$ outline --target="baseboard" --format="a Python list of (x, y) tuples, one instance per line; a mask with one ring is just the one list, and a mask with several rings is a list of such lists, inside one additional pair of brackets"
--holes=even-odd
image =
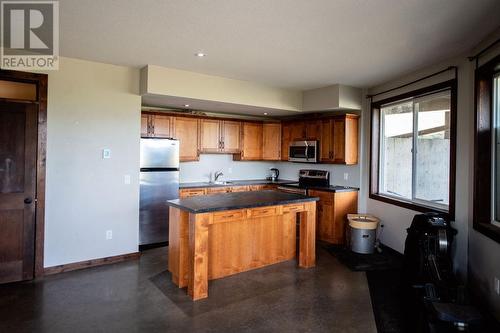
[(140, 256), (140, 251), (131, 253), (103, 258), (95, 259), (72, 263), (54, 266), (44, 268), (44, 275), (50, 275), (82, 269), (110, 264), (118, 263), (131, 260), (137, 260)]

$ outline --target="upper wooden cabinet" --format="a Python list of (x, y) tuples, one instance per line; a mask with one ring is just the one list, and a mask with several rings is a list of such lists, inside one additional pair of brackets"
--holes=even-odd
[(310, 121), (305, 122), (305, 138), (309, 140), (320, 140), (321, 136), (321, 124), (322, 126), (321, 120), (314, 120)]
[(141, 113), (141, 137), (154, 137), (167, 138), (172, 137), (173, 121), (173, 117), (168, 115), (155, 114), (147, 113)]
[(290, 133), (290, 141), (300, 140), (301, 139), (305, 139), (306, 137), (306, 128), (305, 123), (306, 122), (302, 121), (291, 122)]
[(263, 123), (262, 140), (262, 160), (281, 160), (281, 123)]
[(349, 165), (358, 163), (358, 115), (347, 115), (339, 116), (329, 119), (325, 119), (321, 121), (320, 156), (321, 162), (326, 162), (338, 164), (347, 164)]
[(179, 140), (180, 147), (179, 148), (179, 158), (181, 162), (190, 161), (195, 161), (199, 160), (199, 120), (195, 118), (181, 117), (176, 117), (174, 120), (173, 133), (173, 137)]
[(222, 148), (223, 152), (228, 153), (238, 153), (240, 150), (240, 142), (241, 122), (237, 121), (228, 121), (224, 120), (222, 123), (222, 135), (221, 139), (222, 143)]
[(241, 123), (238, 121), (232, 121), (208, 119), (200, 119), (200, 152), (205, 153), (238, 153), (240, 150), (240, 139)]
[(289, 122), (283, 122), (282, 125), (282, 130), (281, 135), (282, 133), (281, 140), (281, 160), (284, 161), (288, 161), (289, 155), (289, 146), (291, 139), (291, 125), (293, 125)]
[(238, 160), (262, 160), (263, 158), (262, 142), (263, 138), (263, 124), (259, 122), (243, 122), (242, 126), (241, 139), (241, 152), (238, 154), (233, 156), (233, 159)]

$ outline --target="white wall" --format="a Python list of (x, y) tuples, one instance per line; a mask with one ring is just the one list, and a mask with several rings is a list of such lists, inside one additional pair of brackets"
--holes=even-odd
[(210, 173), (220, 170), (225, 174), (219, 179), (224, 180), (242, 180), (263, 179), (270, 174), (269, 169), (275, 165), (275, 162), (235, 161), (232, 160), (232, 155), (228, 154), (200, 154), (200, 161), (180, 163), (180, 182), (206, 182), (210, 180)]
[[(66, 58), (61, 58), (59, 71), (48, 71), (48, 111), (45, 243), (45, 267), (134, 252), (138, 251), (138, 204), (139, 186), (138, 182), (140, 122), (141, 99), (139, 95), (139, 70), (111, 65)], [(111, 148), (111, 159), (101, 159), (101, 148)], [(113, 230), (113, 240), (105, 240), (105, 230)], [(125, 174), (131, 175), (131, 185), (124, 185)]]

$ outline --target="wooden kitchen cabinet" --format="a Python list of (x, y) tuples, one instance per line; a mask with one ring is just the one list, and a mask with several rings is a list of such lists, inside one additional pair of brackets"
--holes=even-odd
[(208, 119), (200, 119), (200, 152), (205, 153), (238, 153), (240, 150), (240, 142), (241, 122), (237, 121), (232, 121)]
[(311, 121), (307, 121), (305, 124), (305, 134), (306, 132), (305, 138), (308, 140), (320, 140), (322, 127), (322, 122), (319, 120), (313, 120)]
[(238, 154), (233, 156), (233, 159), (238, 160), (262, 160), (262, 149), (263, 127), (262, 123), (258, 122), (243, 122), (242, 126), (241, 137), (241, 152)]
[(189, 188), (187, 189), (180, 189), (179, 192), (179, 196), (180, 198), (184, 198), (196, 196), (206, 195), (207, 191), (207, 189), (205, 188)]
[(290, 135), (290, 141), (300, 140), (304, 140), (306, 137), (306, 128), (305, 123), (306, 122), (302, 121), (291, 122)]
[(228, 187), (210, 187), (206, 189), (207, 194), (215, 194), (226, 193), (230, 192), (230, 188)]
[(199, 120), (195, 118), (181, 117), (176, 117), (174, 120), (173, 133), (173, 137), (179, 140), (179, 156), (180, 162), (193, 161), (199, 161)]
[(222, 136), (221, 135), (222, 148), (223, 152), (228, 153), (238, 153), (240, 150), (240, 140), (241, 122), (237, 121), (222, 121), (221, 126), (222, 126), (221, 130)]
[(328, 162), (336, 164), (347, 164), (349, 165), (358, 163), (358, 115), (347, 115), (339, 116), (329, 119), (323, 120), (321, 125), (320, 152), (320, 158), (321, 162)]
[(316, 196), (321, 199), (317, 202), (317, 216), (316, 235), (317, 239), (334, 244), (338, 244), (341, 245), (345, 243), (345, 232), (347, 225), (347, 214), (357, 213), (357, 205), (358, 191), (339, 192), (330, 192), (326, 191), (310, 190), (308, 194), (311, 196)]
[(168, 115), (155, 114), (151, 113), (141, 113), (141, 137), (151, 137), (168, 138), (172, 137), (173, 117)]
[(281, 160), (281, 123), (264, 123), (262, 133), (262, 160)]
[(293, 125), (289, 122), (283, 122), (282, 124), (281, 139), (281, 160), (284, 161), (288, 161), (289, 155), (289, 146), (291, 139), (291, 125)]
[(200, 119), (200, 152), (207, 153), (217, 153), (221, 152), (221, 131), (220, 133), (221, 125), (221, 121), (217, 120), (209, 119)]

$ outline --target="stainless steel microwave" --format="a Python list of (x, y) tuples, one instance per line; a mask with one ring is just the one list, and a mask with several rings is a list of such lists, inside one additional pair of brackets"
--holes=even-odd
[(319, 163), (319, 142), (316, 140), (311, 140), (309, 141), (291, 141), (289, 148), (289, 156), (288, 160), (294, 162)]

